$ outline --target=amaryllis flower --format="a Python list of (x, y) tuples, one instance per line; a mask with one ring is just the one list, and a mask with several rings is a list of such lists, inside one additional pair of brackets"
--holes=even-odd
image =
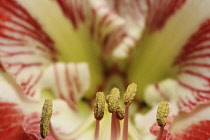
[[(210, 0), (168, 0), (87, 0), (0, 0), (0, 120), (0, 139), (7, 140), (32, 140), (43, 139), (40, 133), (40, 127), (41, 113), (43, 113), (42, 122), (45, 118), (50, 126), (50, 131), (45, 139), (49, 140), (62, 139), (76, 139), (80, 140), (93, 139), (105, 140), (109, 139), (138, 140), (166, 139), (185, 140), (202, 140), (210, 138), (209, 128), (210, 124), (209, 112), (210, 108), (210, 10)], [(157, 106), (160, 101), (162, 106), (157, 114)], [(99, 115), (94, 117), (94, 111), (99, 111)], [(124, 106), (121, 102), (124, 95)]]

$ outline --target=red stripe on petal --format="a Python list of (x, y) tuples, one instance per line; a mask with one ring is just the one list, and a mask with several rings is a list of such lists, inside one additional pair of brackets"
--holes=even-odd
[(50, 38), (44, 31), (41, 26), (17, 1), (13, 0), (7, 1), (9, 0), (2, 0), (0, 3), (0, 60), (2, 65), (6, 72), (10, 74), (16, 81), (16, 82), (22, 90), (25, 95), (30, 99), (37, 100), (42, 89), (38, 89), (37, 85), (42, 77), (42, 73), (44, 68), (51, 63), (55, 61), (56, 57), (56, 51), (53, 45), (54, 45), (53, 41)]
[(147, 26), (148, 26), (150, 30), (154, 32), (154, 31), (159, 30), (163, 27), (171, 15), (172, 16), (178, 10), (183, 6), (186, 1), (187, 0), (147, 0), (148, 9), (147, 22)]
[(0, 71), (6, 72), (5, 71), (1, 63), (0, 64)]
[(210, 137), (210, 131), (209, 133), (210, 127), (210, 121), (208, 120), (204, 121), (201, 121), (196, 124), (191, 125), (191, 126), (184, 130), (180, 130), (180, 133), (178, 133), (172, 134), (172, 136), (173, 140), (208, 140)]
[(25, 133), (22, 127), (22, 122), (24, 118), (24, 116), (21, 110), (18, 109), (16, 104), (12, 103), (2, 102), (0, 102), (0, 121), (1, 119), (0, 128), (0, 136), (5, 140), (26, 140), (24, 139), (31, 140), (35, 140), (37, 139), (33, 136), (30, 136)]
[(60, 6), (63, 12), (70, 20), (74, 28), (77, 28), (80, 22), (84, 22), (85, 20), (85, 11), (86, 1), (82, 0), (56, 0), (57, 2)]

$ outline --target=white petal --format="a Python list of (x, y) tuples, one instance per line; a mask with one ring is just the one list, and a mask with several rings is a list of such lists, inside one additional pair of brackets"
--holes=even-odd
[(157, 106), (155, 107), (154, 107), (147, 113), (143, 115), (141, 114), (136, 114), (135, 117), (135, 122), (137, 129), (138, 127), (139, 132), (143, 139), (144, 140), (148, 140), (155, 139), (155, 136), (150, 133), (150, 128), (156, 121)]
[(1, 63), (6, 72), (11, 75), (11, 77), (15, 79), (16, 82), (26, 96), (31, 99), (36, 100), (39, 98), (39, 94), (35, 94), (37, 89), (33, 88), (37, 83), (42, 75), (42, 71), (48, 64), (53, 62), (55, 58), (56, 52), (54, 47), (53, 42), (49, 37), (43, 30), (39, 23), (20, 5), (19, 5), (17, 1), (1, 1), (0, 6), (1, 7), (0, 14), (4, 16), (0, 16), (1, 20), (0, 25), (1, 25), (0, 42), (0, 57)]

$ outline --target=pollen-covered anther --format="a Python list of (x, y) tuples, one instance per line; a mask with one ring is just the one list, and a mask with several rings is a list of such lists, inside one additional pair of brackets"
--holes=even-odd
[(46, 99), (44, 103), (44, 105), (42, 109), (41, 119), (40, 126), (40, 131), (42, 138), (46, 138), (48, 134), (50, 124), (50, 120), (52, 115), (52, 100), (50, 99)]
[(108, 105), (108, 109), (110, 113), (116, 112), (117, 107), (120, 97), (120, 92), (118, 88), (114, 88), (112, 89), (110, 94), (106, 96), (106, 101)]
[(124, 104), (127, 106), (129, 106), (132, 102), (133, 101), (137, 91), (137, 84), (133, 83), (129, 84), (131, 85), (128, 85), (127, 89), (124, 95)]
[(160, 104), (159, 104), (156, 117), (157, 123), (160, 127), (164, 127), (165, 126), (167, 121), (167, 117), (169, 113), (169, 106), (168, 102), (162, 101), (164, 102), (160, 102)]
[(104, 115), (105, 105), (105, 96), (103, 92), (97, 92), (96, 95), (96, 99), (94, 109), (94, 115), (95, 119), (100, 120), (102, 119)]
[(125, 111), (124, 110), (121, 106), (117, 106), (116, 111), (116, 117), (120, 120), (124, 119), (125, 115)]

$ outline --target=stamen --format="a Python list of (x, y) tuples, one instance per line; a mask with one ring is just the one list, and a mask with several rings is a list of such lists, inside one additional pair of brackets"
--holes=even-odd
[(118, 88), (114, 88), (112, 89), (110, 94), (106, 96), (106, 101), (108, 105), (108, 109), (110, 113), (116, 112), (116, 110), (120, 97), (120, 92)]
[(40, 133), (42, 138), (46, 138), (48, 134), (50, 124), (50, 120), (52, 115), (52, 100), (50, 99), (46, 99), (44, 103), (44, 105), (42, 109), (41, 121), (40, 126)]
[(98, 140), (99, 136), (100, 128), (100, 121), (103, 117), (104, 116), (105, 104), (105, 97), (103, 92), (97, 92), (96, 95), (96, 100), (94, 108), (94, 116), (96, 120), (95, 134), (94, 137), (95, 140)]
[(128, 140), (128, 121), (129, 111), (129, 107), (132, 102), (133, 101), (137, 91), (137, 85), (135, 83), (131, 83), (130, 86), (129, 84), (124, 95), (124, 105), (126, 105), (125, 114), (124, 123), (123, 130), (123, 134), (122, 139), (124, 140)]
[(106, 101), (108, 105), (108, 109), (110, 113), (112, 113), (111, 129), (111, 140), (117, 140), (118, 137), (120, 132), (117, 131), (120, 131), (119, 121), (116, 116), (116, 113), (119, 102), (120, 96), (120, 92), (118, 88), (114, 88), (112, 89), (110, 94), (106, 96)]
[(133, 101), (137, 91), (137, 85), (135, 83), (131, 83), (127, 88), (127, 89), (124, 95), (124, 104), (127, 106), (129, 106), (132, 102)]
[(159, 133), (156, 140), (161, 140), (163, 133), (164, 129), (164, 125), (165, 126), (167, 121), (167, 117), (169, 113), (169, 107), (168, 102), (162, 101), (164, 102), (162, 102), (159, 104), (156, 117), (157, 123), (160, 127)]
[(96, 95), (96, 100), (94, 108), (94, 115), (95, 119), (100, 120), (102, 119), (104, 115), (105, 105), (105, 96), (103, 92), (97, 92)]

